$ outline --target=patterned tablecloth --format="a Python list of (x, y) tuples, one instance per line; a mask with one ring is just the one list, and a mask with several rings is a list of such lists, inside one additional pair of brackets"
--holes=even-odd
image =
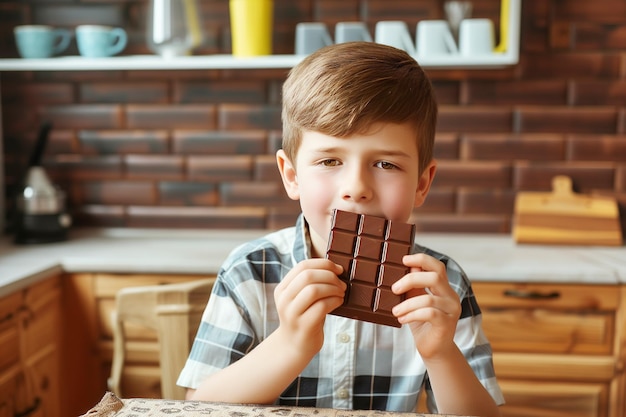
[(107, 392), (99, 403), (81, 417), (198, 417), (202, 416), (221, 417), (425, 417), (429, 415), (414, 413), (399, 413), (393, 412), (360, 410), (354, 411), (346, 410), (277, 406), (241, 405), (208, 402), (173, 400), (151, 399), (136, 398), (132, 399), (120, 399), (111, 392)]

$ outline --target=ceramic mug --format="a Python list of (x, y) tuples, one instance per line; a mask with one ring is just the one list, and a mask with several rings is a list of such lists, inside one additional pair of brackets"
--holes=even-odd
[(372, 42), (373, 40), (369, 31), (365, 23), (363, 22), (338, 22), (335, 27), (335, 43), (339, 44), (340, 43), (355, 41), (365, 41)]
[(490, 19), (482, 18), (475, 19), (465, 19), (461, 21), (459, 29), (459, 48), (462, 55), (477, 55), (492, 54), (495, 46), (494, 24)]
[(458, 49), (455, 41), (447, 21), (443, 20), (424, 20), (417, 23), (416, 36), (416, 52), (421, 56), (429, 56), (446, 55), (458, 53)]
[(47, 58), (57, 55), (62, 52), (68, 47), (71, 40), (71, 32), (66, 29), (56, 28), (46, 25), (22, 25), (14, 27), (14, 34), (17, 48), (21, 57), (26, 58)]
[(127, 43), (127, 35), (125, 30), (121, 28), (116, 28), (108, 26), (96, 25), (81, 25), (76, 28), (76, 36), (77, 44), (80, 55), (87, 57), (107, 57), (115, 55), (123, 50)]
[(415, 46), (411, 37), (407, 24), (402, 21), (381, 21), (376, 24), (375, 33), (375, 42), (386, 45), (392, 46), (405, 51), (411, 55), (415, 54)]
[(333, 42), (326, 25), (323, 23), (310, 22), (312, 23), (298, 23), (296, 27), (295, 50), (295, 55), (307, 55), (325, 46), (331, 45)]

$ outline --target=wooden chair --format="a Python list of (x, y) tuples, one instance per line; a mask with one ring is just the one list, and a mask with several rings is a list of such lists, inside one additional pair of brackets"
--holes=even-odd
[(215, 278), (211, 278), (181, 283), (124, 288), (116, 294), (116, 305), (112, 319), (114, 347), (111, 372), (107, 388), (122, 398), (121, 382), (126, 350), (124, 323), (133, 323), (156, 330), (159, 347), (159, 355), (161, 375), (161, 393), (163, 399), (185, 399), (185, 389), (177, 386), (176, 381), (185, 363), (191, 348), (191, 344), (198, 328), (202, 314), (211, 292)]

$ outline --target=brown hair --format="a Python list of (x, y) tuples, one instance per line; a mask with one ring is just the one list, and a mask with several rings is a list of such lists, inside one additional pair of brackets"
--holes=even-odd
[(419, 157), (419, 174), (432, 160), (437, 114), (437, 106), (431, 83), (418, 63), (404, 51), (391, 47), (371, 42), (348, 42), (325, 47), (308, 56), (291, 70), (283, 86), (282, 109), (283, 133), (283, 148), (288, 157), (295, 162), (303, 131), (313, 131), (336, 137), (345, 137), (358, 133), (366, 133), (374, 123), (412, 123), (415, 128)]

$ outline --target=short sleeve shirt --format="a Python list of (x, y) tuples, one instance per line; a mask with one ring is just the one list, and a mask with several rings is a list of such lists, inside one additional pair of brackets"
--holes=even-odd
[[(420, 391), (425, 386), (430, 412), (438, 412), (430, 387), (426, 368), (415, 346), (409, 326), (395, 327), (375, 324), (328, 314), (324, 326), (325, 341), (321, 350), (276, 401), (277, 404), (294, 406), (345, 409), (368, 409), (407, 412), (415, 411)], [(234, 249), (221, 267), (186, 364), (177, 381), (178, 385), (194, 389), (208, 376), (232, 364), (252, 350), (278, 327), (279, 319), (273, 296), (275, 287), (297, 263), (310, 257), (310, 241), (306, 222), (301, 214), (295, 226), (274, 232)], [(460, 297), (462, 308), (454, 340), (480, 381), (499, 405), (504, 401), (494, 373), (491, 347), (482, 330), (480, 310), (467, 277), (458, 264), (451, 259), (416, 243), (413, 248), (413, 253), (423, 252), (445, 262), (450, 285)]]

